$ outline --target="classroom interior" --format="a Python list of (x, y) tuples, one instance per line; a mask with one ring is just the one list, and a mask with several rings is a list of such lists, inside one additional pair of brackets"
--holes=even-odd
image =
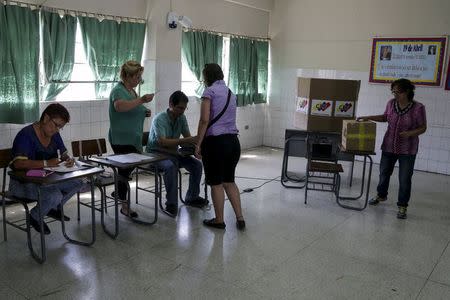
[[(194, 28), (270, 39), (269, 76), (269, 93), (267, 103), (238, 107), (237, 122), (242, 152), (236, 173), (238, 188), (253, 190), (240, 194), (247, 227), (243, 233), (236, 229), (233, 211), (227, 201), (225, 212), (226, 231), (220, 231), (204, 227), (201, 220), (214, 216), (212, 206), (202, 209), (179, 205), (179, 215), (174, 219), (160, 213), (157, 224), (143, 227), (120, 216), (120, 232), (116, 240), (105, 235), (97, 217), (97, 238), (94, 246), (84, 247), (68, 243), (60, 233), (60, 223), (49, 224), (53, 234), (46, 236), (48, 260), (38, 265), (29, 254), (24, 233), (8, 226), (8, 241), (0, 240), (0, 299), (212, 299), (393, 299), (450, 299), (450, 206), (448, 189), (450, 169), (450, 91), (440, 87), (417, 86), (415, 99), (426, 105), (428, 129), (421, 137), (416, 161), (408, 220), (396, 219), (398, 183), (396, 170), (391, 181), (388, 202), (359, 211), (348, 210), (338, 206), (332, 193), (308, 192), (308, 204), (304, 204), (304, 190), (284, 188), (280, 180), (286, 129), (293, 128), (297, 94), (297, 77), (361, 80), (356, 115), (381, 114), (391, 96), (390, 85), (369, 83), (369, 76), (372, 39), (376, 37), (411, 37), (448, 36), (450, 32), (450, 2), (446, 0), (355, 1), (269, 0), (46, 0), (21, 0), (27, 3), (76, 11), (146, 19), (148, 23), (142, 61), (150, 71), (158, 92), (150, 107), (153, 116), (167, 108), (170, 93), (184, 87), (181, 56), (182, 28), (168, 29), (167, 12), (172, 11), (190, 18)], [(79, 99), (61, 102), (70, 112), (71, 120), (61, 132), (66, 147), (74, 140), (107, 138), (109, 126), (108, 99)], [(73, 218), (66, 226), (70, 233), (81, 236), (88, 235), (90, 210), (82, 207), (80, 223), (76, 221), (76, 198), (65, 205), (65, 213)], [(381, 154), (380, 146), (387, 125), (378, 123), (370, 195), (375, 195)], [(342, 193), (352, 193), (361, 182), (362, 161), (356, 160), (352, 187), (348, 186), (350, 163), (343, 161)], [(0, 128), (0, 149), (11, 147), (14, 137), (24, 124), (2, 124)], [(200, 113), (200, 100), (190, 94), (187, 115), (191, 132), (195, 133)], [(150, 216), (152, 201), (146, 193), (139, 192), (140, 203), (136, 209)], [(290, 162), (291, 172), (304, 173), (307, 160), (294, 157)], [(23, 213), (21, 208), (8, 208), (8, 218)], [(149, 128), (152, 117), (145, 119), (144, 128)], [(188, 176), (183, 174), (183, 185), (187, 186)], [(49, 102), (40, 102), (41, 112)], [(132, 199), (136, 196), (132, 182)], [(448, 65), (448, 50), (444, 62)], [(32, 232), (35, 240), (39, 234)]]

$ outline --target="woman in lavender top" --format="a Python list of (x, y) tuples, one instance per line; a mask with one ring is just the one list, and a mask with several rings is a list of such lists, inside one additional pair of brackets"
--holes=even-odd
[(419, 140), (418, 136), (424, 133), (427, 127), (426, 120), (426, 114), (424, 105), (414, 100), (414, 93), (415, 87), (408, 79), (401, 79), (394, 81), (391, 85), (391, 90), (394, 97), (387, 104), (384, 114), (380, 115), (360, 117), (358, 120), (370, 120), (380, 122), (388, 122), (388, 127), (381, 146), (382, 154), (380, 165), (380, 170), (379, 183), (377, 187), (377, 196), (368, 202), (369, 204), (376, 205), (387, 199), (390, 178), (397, 160), (399, 161), (399, 185), (398, 200), (397, 204), (399, 209), (397, 215), (398, 219), (406, 219), (407, 215), (406, 213), (411, 193), (411, 181), (414, 169), (415, 160), (418, 149)]
[(215, 228), (225, 229), (224, 216), (224, 210), (225, 192), (236, 214), (236, 225), (239, 230), (245, 229), (245, 223), (242, 212), (239, 189), (235, 183), (235, 169), (239, 160), (241, 151), (239, 141), (237, 136), (238, 132), (236, 125), (236, 97), (225, 84), (223, 80), (224, 76), (221, 67), (216, 64), (206, 64), (203, 73), (204, 80), (207, 87), (202, 95), (201, 114), (198, 127), (198, 143), (196, 149), (196, 157), (202, 159), (205, 171), (206, 183), (211, 186), (211, 194), (215, 212), (215, 218), (203, 220), (203, 225)]

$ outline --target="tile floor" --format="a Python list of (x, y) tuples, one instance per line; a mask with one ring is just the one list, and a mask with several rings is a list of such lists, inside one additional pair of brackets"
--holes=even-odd
[[(91, 248), (69, 244), (61, 235), (58, 223), (49, 224), (53, 234), (47, 237), (48, 261), (40, 266), (29, 255), (24, 234), (8, 226), (8, 242), (0, 241), (0, 299), (273, 299), (450, 299), (450, 204), (447, 189), (450, 182), (449, 176), (418, 172), (414, 174), (413, 193), (407, 221), (396, 219), (396, 179), (391, 184), (390, 201), (376, 207), (369, 207), (361, 213), (338, 207), (330, 193), (310, 192), (305, 207), (303, 190), (287, 189), (281, 186), (279, 178), (283, 150), (262, 147), (243, 152), (237, 171), (239, 189), (255, 188), (253, 192), (242, 194), (242, 202), (247, 224), (246, 232), (237, 231), (231, 207), (226, 203), (226, 232), (202, 227), (202, 219), (213, 215), (212, 210), (202, 210), (180, 205), (179, 215), (175, 220), (161, 214), (157, 224), (151, 228), (135, 224), (120, 216), (120, 235), (115, 241), (104, 234), (97, 217), (97, 241)], [(76, 202), (72, 199), (65, 208), (72, 219), (67, 229), (76, 236), (87, 236), (89, 211), (82, 207), (82, 222), (76, 223)], [(150, 215), (148, 196), (140, 193), (142, 206), (138, 207), (142, 215)], [(292, 172), (304, 169), (304, 160), (291, 159)], [(356, 163), (353, 193), (360, 181), (361, 163)], [(347, 175), (343, 175), (343, 192), (349, 192)], [(374, 167), (372, 192), (376, 185), (378, 168)], [(21, 211), (9, 210), (8, 216), (13, 217)]]

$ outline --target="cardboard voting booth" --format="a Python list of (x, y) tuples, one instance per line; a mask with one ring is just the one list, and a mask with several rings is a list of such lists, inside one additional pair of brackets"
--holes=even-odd
[(353, 120), (343, 120), (342, 139), (342, 146), (344, 150), (353, 151), (362, 151), (373, 152), (375, 148), (376, 134), (376, 123), (369, 121), (360, 122)]
[(302, 130), (325, 132), (342, 132), (342, 121), (354, 119), (360, 86), (360, 81), (354, 80), (342, 80), (309, 78), (298, 78), (298, 95), (294, 117), (294, 128)]

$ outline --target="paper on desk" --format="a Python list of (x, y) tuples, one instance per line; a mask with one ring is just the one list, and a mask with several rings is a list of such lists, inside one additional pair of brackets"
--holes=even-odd
[(75, 161), (74, 165), (72, 167), (68, 167), (66, 166), (64, 161), (63, 161), (56, 167), (46, 167), (43, 169), (56, 172), (63, 173), (71, 172), (83, 169), (90, 166), (90, 165), (83, 163), (79, 161)]
[(121, 163), (136, 163), (145, 160), (151, 159), (153, 157), (149, 155), (144, 155), (136, 153), (128, 153), (130, 154), (115, 155), (107, 157), (108, 160), (110, 160)]

